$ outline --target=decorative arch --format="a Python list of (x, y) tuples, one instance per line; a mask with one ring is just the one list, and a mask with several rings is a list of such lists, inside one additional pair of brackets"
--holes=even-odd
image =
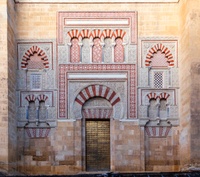
[(167, 100), (170, 95), (170, 94), (163, 92), (165, 93), (160, 93), (159, 97), (158, 95), (159, 99), (163, 99)]
[[(87, 110), (84, 108), (83, 110), (83, 107), (87, 100), (92, 99), (90, 98), (100, 97), (105, 99), (109, 102), (112, 107), (113, 118), (117, 119), (121, 119), (123, 116), (124, 111), (123, 104), (120, 102), (121, 100), (117, 93), (115, 91), (108, 87), (104, 85), (91, 85), (81, 90), (75, 98), (74, 100), (75, 100), (72, 106), (73, 112), (73, 116), (75, 119), (79, 119), (85, 117), (83, 116), (87, 117), (86, 114), (90, 114), (83, 111)], [(112, 113), (108, 110), (111, 108), (107, 109), (100, 109), (102, 108), (97, 109), (94, 107), (92, 108), (93, 112), (93, 114), (91, 111), (90, 115), (93, 116), (91, 115), (98, 117), (98, 118), (102, 118), (101, 116), (105, 116), (104, 118), (110, 118), (110, 114), (107, 115), (107, 117), (105, 115), (101, 115), (106, 111), (106, 113)]]
[(113, 109), (113, 108), (110, 102), (107, 100), (103, 98), (99, 97), (94, 97), (87, 100), (82, 107), (82, 114), (83, 118), (88, 119), (88, 118), (91, 119), (110, 119), (112, 117)]
[(42, 50), (37, 46), (33, 46), (28, 50), (26, 51), (28, 52), (25, 52), (24, 56), (23, 56), (21, 64), (21, 68), (27, 68), (28, 63), (28, 59), (29, 60), (32, 58), (30, 57), (35, 55), (33, 54), (37, 54), (37, 56), (42, 60), (43, 60), (44, 69), (45, 68), (49, 68), (49, 62), (47, 57), (44, 51)]
[(121, 29), (117, 29), (113, 32), (113, 37), (114, 35), (115, 39), (119, 38), (123, 39), (126, 33), (126, 32)]
[(82, 90), (77, 96), (75, 100), (76, 102), (82, 106), (87, 100), (93, 97), (99, 96), (100, 97), (104, 98), (110, 102), (112, 106), (113, 106), (119, 102), (120, 100), (120, 99), (117, 95), (115, 91), (114, 91), (110, 88), (106, 86), (102, 85), (91, 85), (87, 87)]
[(93, 39), (96, 38), (101, 38), (101, 36), (102, 34), (100, 29), (94, 29), (90, 34), (90, 35)]
[(148, 136), (153, 137), (167, 137), (171, 129), (171, 126), (161, 126), (155, 127), (147, 126), (146, 125), (145, 130)]
[(161, 93), (158, 95), (155, 93), (154, 93), (150, 92), (152, 93), (147, 94), (147, 96), (149, 100), (154, 99), (156, 100), (158, 98), (159, 99), (163, 99), (167, 100), (170, 95), (171, 94), (169, 94), (165, 92)]
[(24, 98), (29, 102), (37, 100), (36, 99), (35, 95), (29, 95)]
[(112, 38), (113, 36), (113, 31), (110, 29), (106, 29), (102, 31), (102, 37), (105, 38)]
[(48, 98), (49, 97), (43, 94), (42, 94), (37, 97), (38, 101), (44, 101), (45, 102)]
[(90, 38), (91, 35), (89, 34), (91, 33), (89, 29), (83, 29), (82, 31), (81, 29), (80, 36), (82, 39), (86, 38)]
[(157, 97), (156, 93), (152, 93), (152, 92), (148, 94), (147, 93), (147, 97), (150, 99), (148, 100), (155, 99), (156, 101)]
[(69, 37), (70, 35), (71, 41), (74, 37), (75, 38), (79, 39), (80, 34), (78, 30), (76, 29), (74, 29), (68, 32)]
[(160, 43), (161, 44), (156, 44), (155, 46), (150, 49), (146, 57), (145, 64), (145, 66), (150, 66), (150, 64), (155, 53), (158, 53), (156, 52), (160, 51), (164, 54), (165, 54), (166, 59), (167, 57), (167, 61), (169, 64), (169, 66), (174, 66), (174, 61), (173, 56), (170, 50), (162, 44)]
[(29, 127), (25, 128), (26, 131), (29, 138), (44, 138), (48, 137), (48, 135), (51, 129), (49, 127), (41, 128), (27, 128)]

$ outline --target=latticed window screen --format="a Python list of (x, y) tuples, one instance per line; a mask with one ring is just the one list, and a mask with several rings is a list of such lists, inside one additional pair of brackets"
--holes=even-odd
[(154, 81), (153, 79), (154, 83), (154, 88), (161, 89), (159, 88), (163, 88), (163, 72), (159, 71), (155, 72), (154, 73), (154, 79), (153, 77)]
[(42, 87), (42, 75), (38, 74), (31, 74), (30, 77), (30, 83), (31, 89), (41, 89)]

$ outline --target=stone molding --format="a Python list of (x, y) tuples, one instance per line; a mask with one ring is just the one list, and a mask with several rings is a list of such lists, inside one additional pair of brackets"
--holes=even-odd
[[(122, 1), (120, 0), (41, 0), (43, 1), (37, 0), (15, 0), (15, 3), (60, 3), (58, 4), (63, 3), (63, 4), (66, 3), (122, 3)], [(123, 3), (128, 3), (126, 2), (133, 3), (177, 3), (180, 1), (178, 0), (124, 0)]]
[[(94, 25), (96, 29), (101, 28), (105, 26), (109, 28), (117, 27), (117, 29), (124, 28), (124, 27), (129, 28), (131, 32), (130, 35), (130, 40), (131, 44), (137, 44), (137, 12), (132, 11), (130, 12), (58, 12), (58, 35), (57, 37), (58, 45), (60, 45), (64, 43), (65, 30), (64, 29), (69, 27), (74, 28), (85, 27), (83, 28), (94, 27)], [(87, 22), (89, 21), (90, 23)], [(84, 24), (82, 23), (85, 22)]]

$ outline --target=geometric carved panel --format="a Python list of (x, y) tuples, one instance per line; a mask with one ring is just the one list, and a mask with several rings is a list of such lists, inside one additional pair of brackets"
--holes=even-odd
[[(73, 73), (76, 71), (84, 73), (85, 72), (89, 73), (92, 72), (98, 73), (105, 72), (117, 73), (121, 71), (128, 72), (128, 83), (130, 90), (128, 94), (129, 104), (128, 110), (129, 110), (128, 114), (130, 118), (135, 118), (136, 116), (136, 78), (135, 76), (136, 72), (135, 68), (136, 69), (135, 65), (127, 64), (119, 64), (121, 65), (115, 64), (110, 64), (112, 65), (106, 64), (70, 64), (66, 65), (60, 65), (59, 68), (59, 117), (65, 118), (68, 115), (66, 107), (67, 109), (68, 100), (67, 102), (66, 97), (68, 94), (68, 77), (66, 77), (69, 73)], [(114, 79), (113, 82), (115, 82)]]
[(154, 72), (154, 88), (159, 89), (163, 88), (163, 72), (156, 71), (158, 72)]
[(38, 90), (42, 89), (42, 75), (40, 74), (30, 74), (30, 88), (36, 90), (37, 90), (40, 89)]

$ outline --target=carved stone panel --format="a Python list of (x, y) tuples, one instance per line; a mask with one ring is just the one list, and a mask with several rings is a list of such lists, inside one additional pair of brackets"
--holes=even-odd
[[(117, 113), (113, 115), (119, 118), (136, 118), (136, 90), (135, 65), (127, 65), (123, 64), (117, 65), (100, 65), (94, 64), (92, 65), (60, 65), (59, 84), (59, 117), (64, 118), (72, 118), (77, 117), (82, 118), (80, 111), (76, 117), (73, 112), (69, 113), (66, 108), (67, 107), (69, 111), (74, 109), (79, 109), (79, 104), (73, 104), (77, 95), (83, 90), (88, 87), (88, 89), (94, 88), (87, 86), (94, 85), (103, 85), (113, 90), (119, 95), (121, 100), (120, 104), (116, 104), (114, 108), (115, 113)], [(81, 96), (79, 103), (85, 97)], [(120, 113), (125, 111), (122, 109), (126, 109), (125, 114)], [(108, 97), (112, 93), (108, 91)], [(68, 101), (65, 99), (67, 95)], [(91, 93), (93, 96), (93, 91)], [(118, 115), (117, 111), (119, 111)], [(119, 107), (117, 106), (122, 105)]]
[[(32, 69), (43, 69), (48, 68), (52, 69), (53, 67), (53, 43), (51, 42), (18, 42), (18, 67), (19, 69), (23, 68)], [(28, 62), (36, 61), (35, 65), (33, 62), (33, 66), (32, 68), (28, 68), (27, 65), (31, 64)], [(38, 65), (40, 60), (42, 61), (41, 66), (41, 67)], [(38, 62), (37, 62), (37, 57), (39, 57), (38, 60), (39, 58)], [(45, 67), (41, 68), (43, 64), (44, 66)], [(37, 68), (36, 64), (39, 66)], [(35, 56), (35, 59), (34, 58)]]
[[(146, 67), (149, 60), (150, 64), (149, 66), (151, 66), (151, 60), (154, 55), (158, 55), (159, 51), (164, 54), (169, 64), (169, 66), (176, 67), (178, 67), (177, 52), (178, 54), (177, 44), (177, 40), (155, 40), (157, 39), (153, 40), (143, 39), (145, 40), (141, 40), (141, 60), (140, 58), (141, 62), (142, 60), (141, 67)], [(170, 65), (170, 62), (173, 62), (173, 65)], [(159, 67), (162, 67), (162, 65), (159, 65)], [(159, 60), (161, 60), (161, 55)], [(163, 67), (165, 66), (164, 64)]]

